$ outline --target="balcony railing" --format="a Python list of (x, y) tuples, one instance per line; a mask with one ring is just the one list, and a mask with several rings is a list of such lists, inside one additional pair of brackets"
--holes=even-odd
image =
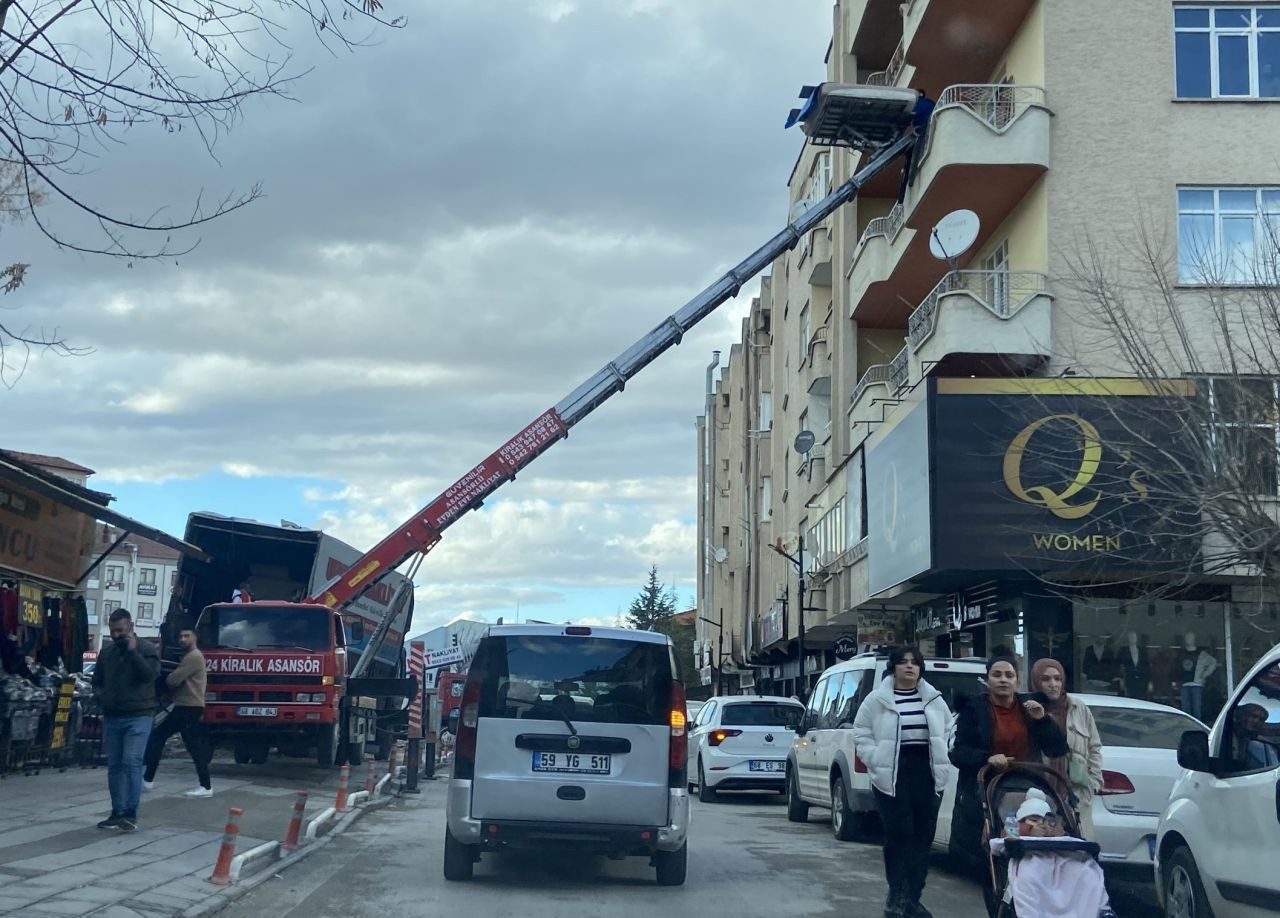
[(815, 348), (818, 344), (828, 342), (829, 326), (824, 324), (813, 331), (812, 335), (807, 344), (807, 350), (808, 356), (812, 359)]
[(910, 347), (917, 348), (933, 334), (936, 326), (939, 302), (943, 296), (960, 291), (965, 292), (999, 318), (1006, 318), (1014, 314), (1033, 297), (1046, 291), (1046, 275), (1037, 272), (988, 270), (958, 270), (947, 273), (908, 318), (908, 340)]
[(879, 364), (868, 367), (859, 380), (852, 393), (851, 403), (856, 404), (860, 397), (871, 385), (880, 384), (889, 384), (892, 377), (892, 372), (889, 364)]
[(905, 345), (902, 350), (892, 359), (889, 365), (890, 373), (889, 386), (895, 393), (908, 385), (909, 379), (909, 354), (908, 349)]
[(905, 223), (905, 211), (901, 203), (896, 203), (888, 215), (870, 220), (859, 239), (858, 248), (865, 246), (869, 239), (878, 235), (885, 236), (890, 243), (894, 241)]
[(906, 50), (903, 42), (899, 42), (891, 59), (885, 70), (873, 73), (866, 78), (866, 85), (879, 86), (895, 86), (905, 67), (905, 58)]
[(934, 113), (953, 106), (966, 108), (994, 129), (1001, 131), (1029, 107), (1047, 108), (1044, 87), (1018, 84), (956, 84), (946, 88), (939, 97)]

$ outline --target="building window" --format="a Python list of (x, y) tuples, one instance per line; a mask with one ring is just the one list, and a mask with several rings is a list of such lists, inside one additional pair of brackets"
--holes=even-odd
[(95, 598), (86, 598), (85, 602), (86, 606), (87, 620), (88, 624), (98, 624), (97, 601)]
[(767, 431), (772, 429), (773, 422), (772, 413), (772, 393), (766, 391), (760, 393), (759, 402), (759, 410), (758, 429), (762, 431)]
[(137, 608), (139, 622), (153, 622), (155, 617), (155, 604), (147, 602), (140, 602)]
[(118, 601), (108, 600), (104, 600), (103, 605), (103, 615), (108, 616), (118, 608), (120, 607), (120, 603)]
[(155, 585), (156, 579), (156, 568), (142, 567), (139, 572), (139, 583), (147, 585)]
[(1231, 485), (1248, 493), (1270, 495), (1280, 494), (1280, 478), (1276, 463), (1280, 455), (1280, 381), (1274, 378), (1210, 377), (1203, 381), (1202, 393), (1207, 400), (1211, 455), (1218, 465), (1217, 471), (1228, 478)]
[(169, 581), (169, 589), (172, 594), (175, 591), (176, 585), (176, 578), (177, 572), (175, 570), (170, 572)]
[(123, 574), (123, 566), (119, 565), (106, 565), (106, 572), (105, 576), (106, 584), (106, 589), (121, 589), (123, 586), (124, 575)]
[(1280, 250), (1280, 187), (1184, 187), (1178, 189), (1178, 223), (1179, 281), (1185, 284), (1274, 284), (1277, 277), (1277, 254)]
[(767, 520), (772, 518), (773, 514), (773, 499), (772, 476), (761, 476), (761, 518)]
[(810, 318), (810, 311), (807, 304), (801, 311), (799, 325), (799, 360), (798, 367), (803, 367), (808, 355), (808, 345), (812, 332)]
[(994, 250), (983, 262), (983, 269), (986, 273), (986, 296), (988, 305), (1000, 315), (1007, 315), (1009, 311), (1009, 261), (1007, 240), (1002, 240)]
[(1205, 98), (1228, 99), (1280, 97), (1280, 5), (1215, 7), (1175, 7), (1176, 94), (1180, 98)]

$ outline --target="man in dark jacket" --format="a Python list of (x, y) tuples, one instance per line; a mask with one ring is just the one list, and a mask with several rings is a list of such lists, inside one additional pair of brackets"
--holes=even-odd
[(1036, 762), (1069, 754), (1066, 738), (1053, 719), (1046, 714), (1048, 699), (1039, 693), (1023, 694), (1017, 692), (1019, 679), (1016, 659), (1002, 655), (989, 659), (987, 677), (988, 693), (956, 701), (957, 718), (955, 738), (950, 754), (951, 761), (959, 770), (949, 845), (951, 854), (960, 862), (976, 869), (987, 861), (981, 840), (983, 817), (981, 800), (983, 791), (978, 782), (978, 773), (985, 765), (999, 771), (1018, 761)]
[(109, 615), (110, 640), (99, 654), (92, 678), (94, 689), (103, 712), (103, 739), (108, 765), (108, 781), (112, 807), (110, 816), (97, 824), (100, 829), (136, 830), (137, 810), (141, 795), (145, 752), (156, 708), (155, 681), (160, 671), (158, 655), (153, 645), (137, 638), (129, 611), (120, 607)]

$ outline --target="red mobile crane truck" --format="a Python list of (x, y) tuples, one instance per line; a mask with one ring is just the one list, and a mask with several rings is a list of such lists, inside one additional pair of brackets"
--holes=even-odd
[[(342, 674), (347, 651), (338, 636), (343, 613), (412, 558), (407, 576), (410, 581), (422, 559), (438, 544), (445, 529), (468, 511), (481, 507), (487, 496), (509, 480), (613, 395), (622, 391), (628, 381), (681, 339), (684, 333), (738, 293), (742, 284), (762, 271), (844, 204), (854, 199), (865, 184), (905, 154), (913, 153), (932, 107), (921, 108), (919, 92), (895, 87), (870, 88), (826, 83), (802, 88), (803, 106), (791, 113), (787, 126), (799, 123), (812, 144), (849, 147), (865, 154), (857, 172), (769, 240), (532, 422), (363, 555), (300, 602), (251, 603), (272, 609), (276, 615), (303, 620), (318, 635), (320, 611), (330, 611), (322, 626), (335, 634), (315, 673), (265, 672), (261, 675), (305, 680), (314, 689), (314, 676), (320, 675), (319, 691), (303, 693), (322, 696), (320, 717), (302, 722), (322, 744), (316, 758), (322, 763), (338, 761), (346, 744), (354, 744), (367, 721), (365, 697), (407, 697), (416, 690), (412, 680), (367, 676), (412, 590), (403, 587), (375, 627), (360, 658)], [(223, 618), (234, 606), (208, 598), (214, 594), (193, 591), (185, 603), (170, 604), (182, 611), (200, 609), (206, 632), (216, 617), (221, 635)], [(277, 667), (316, 666), (312, 663), (283, 662), (292, 658), (281, 653)], [(237, 585), (233, 578), (219, 581), (225, 597)], [(269, 707), (260, 693), (254, 700), (258, 706)], [(226, 665), (258, 667), (256, 662)]]

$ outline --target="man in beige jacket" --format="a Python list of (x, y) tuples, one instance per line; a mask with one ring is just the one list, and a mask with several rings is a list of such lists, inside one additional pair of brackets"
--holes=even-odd
[(207, 675), (204, 657), (197, 647), (195, 631), (188, 625), (180, 630), (179, 639), (184, 655), (177, 667), (164, 677), (166, 686), (173, 694), (173, 705), (160, 715), (152, 729), (146, 750), (143, 788), (154, 789), (154, 780), (165, 743), (174, 734), (181, 734), (184, 744), (195, 765), (200, 786), (186, 792), (187, 797), (212, 797), (211, 782), (208, 767), (213, 753), (202, 719), (205, 702)]

